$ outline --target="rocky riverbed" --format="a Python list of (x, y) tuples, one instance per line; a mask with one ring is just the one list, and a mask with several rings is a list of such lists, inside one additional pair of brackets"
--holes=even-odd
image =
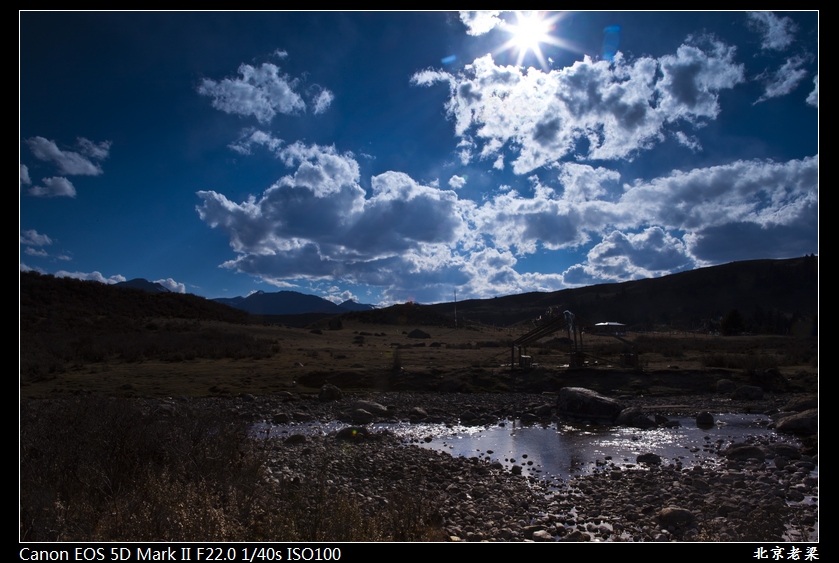
[[(808, 541), (818, 538), (818, 510), (817, 445), (812, 437), (801, 447), (753, 436), (741, 444), (715, 444), (715, 455), (689, 468), (677, 461), (643, 458), (627, 467), (606, 463), (592, 474), (576, 477), (557, 487), (478, 457), (464, 458), (405, 444), (392, 434), (367, 431), (366, 421), (399, 421), (492, 424), (503, 418), (539, 421), (556, 417), (554, 396), (520, 394), (457, 394), (373, 393), (360, 396), (335, 395), (329, 399), (291, 394), (268, 397), (245, 396), (224, 401), (225, 406), (251, 421), (280, 423), (343, 420), (350, 430), (330, 435), (274, 435), (262, 440), (270, 458), (266, 479), (319, 491), (318, 495), (350, 495), (369, 513), (388, 510), (396, 503), (413, 503), (408, 509), (431, 516), (441, 530), (440, 541)], [(659, 416), (720, 412), (783, 413), (791, 401), (803, 409), (813, 397), (768, 396), (736, 399), (709, 395), (693, 397), (626, 398), (628, 404)]]

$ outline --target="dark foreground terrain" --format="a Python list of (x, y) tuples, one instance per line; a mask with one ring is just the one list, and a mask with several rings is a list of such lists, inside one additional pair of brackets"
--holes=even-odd
[[(192, 297), (119, 294), (91, 285), (36, 278), (38, 291), (22, 290), (20, 373), (20, 539), (26, 541), (294, 541), (805, 541), (818, 534), (818, 345), (812, 317), (798, 334), (721, 336), (705, 331), (632, 332), (623, 339), (585, 335), (586, 368), (568, 369), (568, 342), (561, 332), (528, 347), (534, 369), (510, 370), (511, 343), (534, 325), (503, 327), (477, 323), (457, 326), (430, 310), (409, 303), (363, 317), (348, 315), (303, 327), (253, 321), (239, 312)], [(766, 424), (781, 427), (795, 415), (795, 446), (754, 438), (743, 444), (707, 443), (707, 462), (687, 468), (677, 459), (598, 460), (598, 471), (552, 486), (480, 457), (451, 457), (370, 430), (370, 421), (406, 421), (494, 425), (504, 417), (541, 425), (558, 419), (556, 394), (566, 387), (586, 387), (652, 417), (743, 412), (760, 414)], [(349, 430), (333, 435), (253, 435), (253, 423), (293, 423), (339, 421)], [(628, 352), (638, 357), (636, 370), (620, 365)]]
[[(555, 396), (538, 393), (368, 392), (345, 393), (333, 400), (322, 400), (314, 393), (287, 391), (271, 395), (205, 398), (111, 398), (83, 392), (23, 401), (21, 411), (21, 539), (48, 541), (132, 540), (367, 541), (803, 541), (817, 535), (817, 440), (806, 436), (798, 448), (755, 439), (737, 454), (727, 443), (708, 443), (709, 461), (686, 469), (678, 459), (619, 465), (605, 461), (600, 470), (556, 487), (477, 457), (454, 457), (400, 442), (394, 436), (367, 431), (367, 425), (358, 422), (357, 406), (376, 405), (384, 409), (371, 417), (377, 421), (426, 421), (490, 425), (505, 417), (546, 423), (555, 418)], [(766, 422), (773, 425), (771, 414), (818, 403), (803, 375), (792, 391), (763, 393), (759, 399), (737, 399), (726, 393), (695, 392), (696, 381), (719, 379), (755, 381), (742, 373), (647, 374), (591, 371), (564, 375), (580, 383), (636, 386), (636, 393), (618, 395), (626, 404), (656, 415), (694, 415), (700, 411), (767, 413)], [(256, 422), (303, 422), (344, 420), (349, 435), (254, 435), (247, 430)], [(678, 390), (677, 380), (686, 384), (677, 395), (652, 392), (665, 383)]]

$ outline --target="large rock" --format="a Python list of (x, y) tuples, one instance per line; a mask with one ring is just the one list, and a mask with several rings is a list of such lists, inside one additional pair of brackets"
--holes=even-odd
[(353, 405), (352, 409), (362, 409), (374, 415), (381, 416), (387, 415), (388, 411), (386, 407), (379, 403), (371, 401), (365, 400), (357, 400)]
[(697, 414), (696, 419), (696, 423), (697, 427), (702, 428), (710, 428), (714, 426), (716, 422), (713, 415), (710, 412), (704, 411)]
[(344, 397), (341, 391), (337, 386), (327, 383), (322, 386), (320, 390), (318, 397), (321, 401), (335, 401), (340, 400)]
[(419, 329), (416, 329), (412, 331), (407, 335), (409, 338), (415, 338), (426, 339), (431, 337), (431, 335), (430, 334)]
[(622, 410), (616, 420), (615, 423), (620, 426), (626, 426), (644, 429), (652, 428), (656, 426), (656, 422), (654, 418), (644, 413), (640, 407), (630, 407)]
[(744, 461), (751, 459), (757, 459), (761, 460), (765, 459), (765, 453), (763, 449), (757, 446), (748, 444), (735, 443), (723, 451), (722, 453), (728, 460)]
[(683, 508), (673, 506), (669, 506), (662, 509), (659, 513), (659, 520), (663, 525), (668, 526), (680, 527), (688, 525), (694, 521), (695, 517), (691, 511)]
[(777, 423), (777, 432), (790, 433), (802, 435), (815, 435), (818, 431), (818, 409), (814, 408), (780, 419)]
[(557, 411), (560, 416), (574, 419), (613, 424), (624, 408), (620, 403), (610, 398), (601, 395), (589, 389), (576, 387), (567, 387), (560, 390), (557, 401)]

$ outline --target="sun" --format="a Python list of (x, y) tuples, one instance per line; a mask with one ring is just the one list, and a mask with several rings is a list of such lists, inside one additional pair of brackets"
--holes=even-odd
[(549, 17), (543, 12), (529, 12), (515, 11), (516, 24), (505, 24), (501, 29), (511, 34), (511, 38), (495, 52), (498, 53), (509, 50), (517, 50), (517, 66), (521, 66), (528, 52), (533, 52), (543, 69), (548, 67), (541, 47), (544, 43), (565, 47), (564, 42), (551, 33), (554, 29), (557, 21), (563, 16), (560, 12)]

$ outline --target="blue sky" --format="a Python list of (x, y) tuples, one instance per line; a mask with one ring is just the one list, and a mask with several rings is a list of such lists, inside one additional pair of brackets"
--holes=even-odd
[(652, 277), (738, 260), (794, 257), (818, 251), (818, 12), (671, 12), (362, 12), (176, 13), (20, 12), (20, 269), (111, 282), (141, 277), (210, 298), (284, 289), (375, 304), (476, 298)]

